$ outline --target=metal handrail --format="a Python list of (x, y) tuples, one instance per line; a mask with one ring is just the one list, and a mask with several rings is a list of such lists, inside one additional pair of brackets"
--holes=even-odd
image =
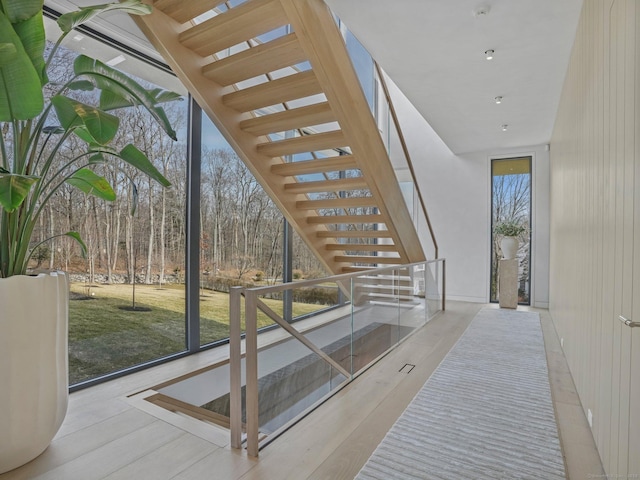
[(330, 276), (317, 279), (313, 279), (279, 284), (276, 285), (248, 288), (244, 290), (254, 292), (260, 295), (292, 289), (310, 286), (328, 282), (340, 282), (365, 275), (374, 274), (380, 274), (395, 270), (407, 268), (423, 264), (427, 264), (443, 262), (447, 259), (441, 258), (436, 259), (393, 266), (382, 267), (371, 269), (365, 269), (360, 271)]

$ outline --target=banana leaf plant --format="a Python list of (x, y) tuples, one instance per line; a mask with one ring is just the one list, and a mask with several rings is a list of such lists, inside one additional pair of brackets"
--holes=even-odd
[[(148, 90), (129, 77), (101, 62), (82, 55), (75, 58), (72, 79), (61, 85), (49, 83), (47, 70), (63, 39), (77, 26), (106, 11), (119, 10), (130, 14), (141, 15), (150, 13), (150, 7), (136, 0), (87, 7), (62, 15), (57, 21), (62, 33), (45, 58), (46, 40), (43, 19), (43, 0), (0, 0), (0, 170), (0, 278), (26, 273), (31, 255), (40, 244), (33, 245), (32, 236), (39, 217), (55, 193), (66, 184), (107, 201), (113, 201), (116, 195), (110, 183), (94, 171), (95, 166), (120, 159), (147, 175), (166, 188), (170, 185), (143, 152), (132, 143), (119, 150), (109, 145), (119, 130), (119, 118), (108, 111), (129, 107), (144, 108), (174, 141), (176, 135), (161, 104), (179, 98), (178, 94), (158, 89)], [(85, 145), (71, 160), (55, 162), (58, 152), (74, 135)], [(74, 90), (96, 90), (96, 105), (88, 105), (72, 98)], [(86, 248), (79, 234), (72, 231), (55, 236), (68, 236), (78, 241), (84, 253)]]

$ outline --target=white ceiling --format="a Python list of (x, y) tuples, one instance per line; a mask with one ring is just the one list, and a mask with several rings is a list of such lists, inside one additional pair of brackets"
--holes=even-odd
[[(454, 153), (461, 153), (549, 143), (564, 78), (583, 0), (446, 0), (325, 0), (358, 38)], [(95, 27), (152, 56), (158, 56), (131, 19), (119, 14), (104, 17)], [(92, 0), (46, 0), (46, 4), (63, 13), (78, 6), (99, 3)], [(494, 60), (487, 61), (483, 53), (488, 49), (496, 50)], [(488, 9), (488, 14), (477, 16), (473, 14), (481, 7)], [(493, 99), (502, 95), (503, 102), (498, 106)], [(500, 128), (504, 124), (508, 125), (506, 133)]]
[[(460, 153), (549, 143), (565, 74), (583, 0), (410, 0), (409, 0), (325, 0), (368, 50), (454, 153)], [(490, 8), (487, 15), (473, 16), (481, 5)], [(488, 62), (483, 53), (489, 49), (495, 50), (495, 58)], [(498, 106), (493, 99), (502, 95), (503, 102)], [(505, 133), (500, 127), (504, 124), (509, 126)]]

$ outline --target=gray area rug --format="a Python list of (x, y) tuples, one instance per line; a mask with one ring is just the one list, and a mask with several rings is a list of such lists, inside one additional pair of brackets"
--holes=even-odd
[(384, 438), (357, 476), (357, 480), (426, 479), (565, 479), (564, 467), (551, 397), (543, 337), (538, 313), (486, 308), (478, 313), (466, 331)]

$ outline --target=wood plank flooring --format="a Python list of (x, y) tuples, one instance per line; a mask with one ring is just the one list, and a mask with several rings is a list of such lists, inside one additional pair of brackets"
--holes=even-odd
[[(449, 301), (448, 310), (412, 336), (363, 375), (262, 450), (258, 460), (247, 457), (245, 452), (229, 449), (228, 436), (218, 431), (205, 433), (206, 426), (191, 429), (192, 419), (179, 418), (168, 423), (166, 415), (156, 415), (153, 408), (138, 409), (141, 402), (127, 397), (165, 381), (228, 357), (228, 348), (207, 351), (72, 394), (68, 414), (61, 430), (49, 448), (39, 457), (25, 466), (0, 476), (0, 480), (52, 479), (59, 480), (119, 479), (154, 480), (170, 479), (189, 480), (326, 479), (336, 480), (353, 478), (391, 426), (460, 336), (482, 305)], [(575, 479), (603, 474), (601, 464), (554, 329), (546, 311), (538, 310), (541, 315), (551, 383), (568, 478)], [(408, 374), (404, 364), (416, 365)]]

